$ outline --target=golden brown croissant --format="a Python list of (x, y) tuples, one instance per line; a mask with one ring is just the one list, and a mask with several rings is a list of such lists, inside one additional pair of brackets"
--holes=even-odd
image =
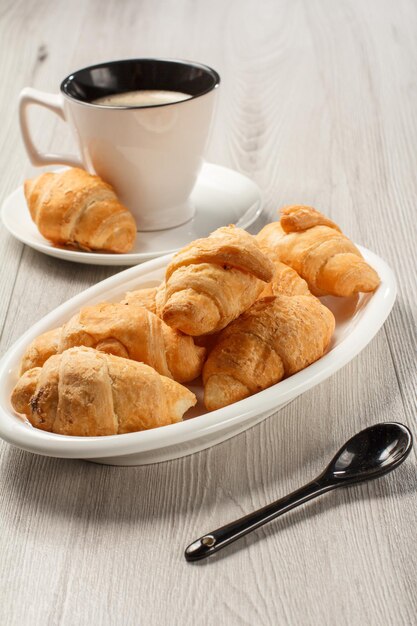
[(163, 282), (157, 287), (147, 288), (131, 291), (126, 293), (121, 303), (128, 305), (131, 304), (139, 304), (160, 317), (161, 312), (163, 305), (165, 293), (165, 283)]
[(125, 305), (137, 305), (141, 306), (145, 308), (152, 313), (156, 314), (156, 303), (155, 299), (156, 297), (157, 287), (153, 287), (151, 288), (147, 288), (131, 291), (126, 293), (121, 303)]
[(35, 338), (27, 348), (22, 358), (20, 365), (20, 375), (26, 371), (34, 367), (42, 366), (45, 361), (51, 356), (55, 354), (59, 351), (59, 344), (62, 330), (62, 326), (61, 327), (48, 331)]
[(136, 223), (131, 213), (118, 200), (112, 187), (97, 176), (92, 175), (79, 168), (72, 168), (59, 173), (45, 173), (34, 179), (26, 180), (24, 186), (25, 195), (31, 216), (43, 236), (54, 244), (76, 246), (84, 250), (101, 250), (118, 253), (126, 253), (132, 248), (136, 235)]
[(257, 239), (264, 251), (272, 250), (279, 260), (295, 269), (307, 282), (312, 294), (319, 295), (349, 296), (362, 292), (370, 292), (375, 290), (380, 282), (377, 273), (364, 260), (360, 252), (354, 245), (340, 230), (336, 224), (311, 207), (305, 206), (292, 206), (281, 209), (281, 221), (266, 225), (257, 235)]
[[(49, 331), (35, 338), (26, 350), (23, 356), (20, 367), (20, 374), (32, 368), (41, 366), (50, 356), (59, 352), (59, 344), (63, 327)], [(153, 313), (156, 313), (156, 297), (163, 287), (163, 282), (158, 288), (145, 288), (126, 293), (122, 302), (124, 304), (133, 304), (142, 306)], [(160, 294), (157, 299), (160, 299)]]
[(51, 354), (60, 353), (74, 346), (87, 346), (101, 351), (148, 364), (160, 373), (179, 382), (190, 381), (200, 375), (205, 353), (204, 348), (195, 346), (192, 338), (184, 335), (167, 326), (161, 319), (141, 306), (133, 304), (127, 305), (120, 303), (101, 303), (101, 304), (85, 307), (61, 328), (38, 337), (28, 348), (22, 360), (21, 373), (31, 367), (41, 366)]
[(70, 349), (58, 355), (51, 356), (43, 366), (29, 370), (19, 380), (12, 393), (11, 402), (15, 411), (25, 415), (33, 426), (46, 431), (73, 436), (96, 436), (120, 434), (153, 428), (181, 421), (185, 411), (196, 404), (196, 396), (183, 386), (159, 374), (147, 365), (100, 352), (89, 348), (80, 347)]
[(310, 296), (312, 295), (305, 280), (300, 277), (295, 270), (281, 262), (275, 258), (274, 265), (274, 273), (271, 282), (267, 284), (261, 293), (259, 299), (270, 296), (275, 296), (282, 295), (286, 296), (301, 295)]
[(272, 277), (273, 269), (272, 263), (261, 251), (254, 237), (239, 228), (230, 226), (217, 229), (207, 238), (196, 240), (185, 247), (176, 254), (166, 271), (164, 304), (161, 311), (161, 317), (169, 325), (187, 334), (195, 336), (217, 332), (238, 316), (254, 302), (265, 285)]
[(221, 332), (214, 347), (208, 357), (203, 369), (204, 401), (208, 410), (217, 409), (249, 396), (278, 382), (283, 378), (301, 370), (321, 357), (328, 347), (335, 325), (334, 315), (318, 299), (309, 293), (305, 282), (299, 278), (295, 271), (278, 262), (271, 288), (276, 295), (260, 299), (236, 320)]

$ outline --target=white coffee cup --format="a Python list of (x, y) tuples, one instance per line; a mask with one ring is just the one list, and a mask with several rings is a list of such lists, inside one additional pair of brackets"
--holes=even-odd
[[(36, 166), (60, 164), (84, 168), (97, 174), (113, 186), (121, 202), (129, 208), (135, 217), (139, 230), (155, 230), (175, 227), (189, 220), (195, 212), (190, 200), (190, 195), (200, 171), (220, 78), (215, 70), (197, 63), (164, 59), (129, 59), (99, 64), (76, 71), (63, 80), (59, 94), (49, 94), (30, 88), (23, 89), (20, 95), (19, 110), (22, 137), (31, 162)], [(81, 157), (54, 153), (41, 153), (35, 146), (29, 131), (27, 109), (34, 104), (48, 108), (69, 123), (78, 143)], [(187, 100), (143, 106), (111, 106), (94, 103), (98, 98), (136, 90), (159, 90), (181, 92), (190, 95)]]

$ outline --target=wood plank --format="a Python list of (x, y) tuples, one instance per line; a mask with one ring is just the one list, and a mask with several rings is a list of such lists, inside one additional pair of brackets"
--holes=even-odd
[[(415, 285), (416, 109), (417, 9), (412, 0), (368, 0), (321, 0), (209, 3), (96, 0), (68, 2), (28, 1), (4, 3), (0, 12), (0, 40), (4, 57), (3, 92), (11, 95), (0, 100), (0, 166), (3, 198), (35, 170), (29, 167), (19, 137), (14, 105), (19, 91), (25, 84), (55, 92), (62, 77), (72, 69), (110, 58), (155, 55), (198, 59), (219, 69), (223, 80), (207, 158), (247, 173), (262, 187), (269, 219), (280, 205), (297, 202), (310, 203), (330, 214), (354, 239), (378, 253), (392, 264), (399, 281), (399, 299), (387, 324), (361, 355), (341, 371), (258, 426), (210, 450), (172, 462), (137, 468), (114, 468), (82, 462), (43, 458), (0, 443), (0, 619), (3, 624), (124, 624), (238, 625), (415, 624), (417, 611), (415, 531), (415, 453), (393, 476), (321, 498), (252, 534), (209, 561), (191, 566), (183, 560), (182, 551), (193, 538), (292, 490), (315, 475), (350, 434), (376, 421), (395, 420), (408, 423), (415, 433)], [(37, 319), (71, 296), (120, 269), (76, 265), (48, 258), (13, 241), (1, 228), (0, 353)], [(48, 113), (33, 110), (34, 135), (42, 146), (70, 151), (75, 147), (65, 125)]]

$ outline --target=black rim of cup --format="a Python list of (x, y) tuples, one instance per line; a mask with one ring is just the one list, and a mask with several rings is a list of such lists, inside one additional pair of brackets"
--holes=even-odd
[[(144, 108), (151, 108), (176, 105), (185, 103), (202, 96), (217, 88), (220, 83), (220, 76), (215, 70), (208, 66), (198, 63), (183, 60), (156, 58), (140, 58), (119, 60), (102, 63), (84, 68), (70, 74), (62, 81), (60, 89), (64, 96), (83, 105), (114, 110)], [(96, 104), (93, 100), (110, 95), (132, 91), (148, 89), (174, 91), (185, 93), (191, 96), (185, 100), (161, 104), (141, 105), (115, 105)]]

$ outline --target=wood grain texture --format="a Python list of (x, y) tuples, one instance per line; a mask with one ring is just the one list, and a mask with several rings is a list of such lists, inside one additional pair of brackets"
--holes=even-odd
[[(377, 421), (396, 420), (409, 424), (415, 434), (416, 380), (416, 304), (417, 90), (417, 4), (411, 0), (264, 0), (193, 2), (186, 0), (99, 1), (3, 0), (0, 4), (2, 87), (0, 102), (0, 201), (35, 170), (29, 166), (19, 136), (15, 100), (25, 84), (55, 92), (62, 78), (73, 69), (111, 58), (154, 55), (196, 59), (214, 66), (222, 75), (222, 88), (207, 158), (249, 174), (262, 188), (269, 218), (281, 204), (308, 202), (328, 213), (351, 237), (387, 259), (397, 274), (400, 294), (388, 322), (364, 352), (341, 371), (258, 426), (210, 450), (172, 462), (137, 468), (117, 468), (39, 457), (0, 443), (0, 623), (6, 625), (215, 625), (417, 625), (416, 453), (394, 474), (373, 483), (330, 494), (295, 511), (241, 540), (215, 559), (190, 566), (181, 555), (191, 539), (284, 494), (311, 478), (350, 434)], [(120, 269), (76, 265), (46, 257), (14, 241), (0, 228), (0, 349), (2, 353), (35, 321), (69, 297)], [(31, 116), (35, 139), (47, 149), (75, 150), (65, 125), (51, 114), (34, 108)]]

